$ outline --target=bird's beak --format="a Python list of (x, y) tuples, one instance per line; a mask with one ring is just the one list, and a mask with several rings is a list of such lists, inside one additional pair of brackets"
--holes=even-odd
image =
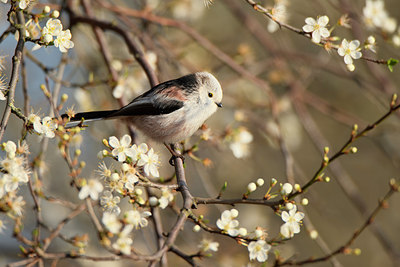
[(222, 102), (217, 103), (216, 101), (215, 103), (220, 109), (222, 106)]

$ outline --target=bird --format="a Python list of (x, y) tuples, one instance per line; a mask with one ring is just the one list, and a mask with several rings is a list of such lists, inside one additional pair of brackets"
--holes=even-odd
[(146, 92), (133, 99), (130, 103), (120, 109), (99, 111), (82, 112), (71, 116), (64, 114), (60, 117), (69, 120), (64, 127), (68, 128), (79, 125), (85, 122), (122, 118), (126, 118), (130, 121), (145, 135), (158, 142), (166, 144), (173, 144), (182, 141), (191, 136), (197, 131), (204, 122), (222, 106), (222, 100), (223, 94), (221, 86), (217, 79), (211, 73), (205, 72), (196, 72), (179, 78), (163, 82), (155, 86)]

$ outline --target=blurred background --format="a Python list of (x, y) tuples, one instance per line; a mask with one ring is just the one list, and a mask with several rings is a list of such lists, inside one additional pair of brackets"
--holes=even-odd
[[(207, 121), (208, 130), (200, 131), (185, 143), (186, 148), (198, 143), (199, 150), (194, 153), (198, 160), (186, 156), (186, 173), (190, 192), (196, 197), (215, 197), (224, 183), (229, 184), (222, 198), (241, 198), (250, 182), (263, 178), (267, 185), (273, 177), (280, 183), (288, 182), (303, 185), (310, 180), (320, 166), (325, 145), (330, 148), (330, 155), (338, 151), (348, 139), (355, 122), (361, 130), (388, 111), (391, 95), (399, 92), (400, 75), (396, 65), (391, 73), (386, 66), (360, 59), (355, 61), (355, 71), (351, 73), (335, 50), (328, 51), (295, 32), (279, 27), (264, 15), (256, 11), (245, 1), (215, 0), (207, 7), (202, 0), (146, 1), (117, 1), (97, 0), (88, 2), (96, 19), (112, 22), (131, 34), (145, 54), (160, 82), (198, 71), (210, 71), (218, 78), (224, 91), (223, 107)], [(340, 157), (325, 173), (331, 181), (314, 184), (302, 197), (309, 199), (309, 204), (303, 207), (307, 220), (293, 239), (272, 248), (267, 266), (273, 265), (275, 249), (284, 258), (298, 260), (325, 255), (321, 242), (332, 252), (349, 240), (355, 230), (359, 229), (387, 191), (389, 178), (399, 178), (400, 138), (399, 113), (396, 113), (363, 138), (356, 141), (357, 153)], [(77, 1), (39, 1), (35, 7), (39, 10), (46, 4), (60, 11), (64, 27), (71, 29), (75, 48), (62, 55), (55, 46), (32, 51), (33, 44), (27, 42), (25, 58), (30, 109), (43, 117), (49, 115), (50, 105), (40, 88), (40, 84), (48, 84), (51, 92), (55, 85), (55, 76), (63, 79), (60, 94), (68, 94), (69, 98), (64, 107), (80, 111), (118, 108), (122, 100), (127, 102), (151, 87), (146, 75), (128, 49), (122, 37), (110, 31), (104, 31), (112, 59), (111, 66), (117, 76), (111, 76), (91, 26), (83, 23), (69, 26), (71, 13), (61, 8), (69, 5), (75, 14), (85, 16), (86, 12)], [(399, 58), (400, 51), (395, 38), (400, 32), (368, 26), (362, 16), (366, 1), (333, 0), (327, 1), (271, 1), (259, 1), (262, 6), (274, 9), (278, 20), (301, 29), (306, 17), (329, 16), (329, 26), (335, 27), (331, 35), (350, 40), (358, 39), (362, 44), (371, 34), (377, 39), (377, 54), (362, 50), (364, 56), (376, 59)], [(398, 266), (400, 257), (400, 197), (396, 195), (389, 200), (389, 208), (381, 212), (373, 223), (351, 246), (361, 249), (361, 255), (339, 255), (332, 261), (318, 263), (313, 266)], [(199, 265), (224, 266), (258, 266), (257, 262), (250, 263), (247, 248), (224, 236), (192, 231), (194, 224), (188, 220), (175, 245), (187, 254), (195, 254), (203, 237), (220, 242), (218, 253), (198, 261)], [(96, 154), (103, 149), (102, 140), (113, 135), (119, 138), (128, 132), (123, 120), (91, 123), (74, 142), (83, 151), (80, 159), (87, 162), (81, 177), (95, 177), (100, 161)], [(68, 169), (58, 150), (56, 139), (50, 139), (42, 168), (44, 193), (79, 203), (76, 191), (71, 189)], [(269, 238), (277, 237), (282, 220), (269, 207), (252, 205), (236, 205), (241, 226), (253, 231), (258, 225), (266, 230)], [(81, 214), (63, 229), (64, 235), (71, 236), (88, 232), (91, 240), (87, 252), (97, 255), (105, 252), (98, 243), (92, 224), (86, 214)], [(0, 239), (0, 265), (18, 260), (18, 242), (11, 237), (12, 224), (11, 220)], [(146, 254), (156, 251), (156, 244), (152, 226), (134, 232), (134, 248)], [(170, 177), (174, 170), (168, 163), (169, 153), (163, 146), (147, 139), (137, 131), (137, 142), (147, 142), (161, 156), (161, 177)], [(53, 227), (70, 211), (62, 206), (43, 201), (43, 219)], [(199, 205), (194, 213), (205, 217), (213, 227), (222, 211), (233, 207), (221, 205)], [(0, 43), (0, 56), (6, 56), (5, 76), (9, 78), (16, 41), (12, 34)], [(17, 141), (21, 136), (22, 122), (13, 116), (3, 139)], [(400, 24), (400, 3), (395, 0), (384, 0), (385, 10), (396, 23)], [(41, 149), (41, 139), (33, 133), (27, 139), (33, 159)], [(164, 226), (167, 230), (175, 221), (176, 216), (170, 209), (160, 210)], [(9, 27), (6, 17), (10, 4), (0, 4), (0, 33)], [(26, 194), (25, 233), (30, 234), (29, 221), (34, 219), (28, 194)], [(92, 266), (94, 262), (79, 260), (63, 260), (58, 266)], [(64, 251), (72, 248), (58, 239), (51, 247), (51, 251)], [(168, 253), (169, 265), (179, 266), (187, 264), (172, 253)], [(23, 94), (20, 83), (16, 91), (16, 107), (23, 107)], [(335, 24), (345, 13), (349, 16), (350, 29)], [(250, 195), (260, 199), (266, 192), (265, 186)], [(115, 266), (133, 266), (131, 261), (111, 262)], [(312, 240), (308, 232), (315, 229), (321, 239)], [(284, 15), (277, 9), (278, 5), (285, 6)], [(181, 203), (181, 196), (176, 194), (177, 208)], [(95, 262), (97, 267), (110, 263)], [(124, 200), (122, 207), (129, 207), (128, 202)], [(44, 71), (38, 62), (49, 68)], [(134, 262), (139, 266), (148, 264)]]

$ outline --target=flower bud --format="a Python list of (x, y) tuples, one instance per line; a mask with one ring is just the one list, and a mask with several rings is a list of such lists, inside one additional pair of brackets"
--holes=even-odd
[(119, 180), (120, 178), (119, 174), (117, 173), (112, 173), (111, 178), (110, 176), (111, 181), (115, 181), (114, 182)]
[(295, 191), (297, 192), (301, 192), (302, 190), (300, 185), (299, 184), (295, 184), (294, 187)]
[(136, 189), (135, 190), (135, 194), (138, 195), (142, 195), (143, 191), (142, 189), (138, 188)]
[(259, 179), (258, 178), (256, 182), (257, 186), (259, 186), (260, 187), (264, 185), (264, 179), (260, 178)]
[(60, 12), (57, 10), (55, 10), (49, 15), (53, 18), (58, 18), (60, 16)]
[(286, 183), (282, 185), (281, 190), (281, 194), (283, 195), (287, 195), (291, 193), (293, 189), (293, 187), (290, 183)]
[(157, 206), (159, 202), (158, 198), (154, 196), (153, 196), (149, 198), (149, 205), (153, 207)]
[(62, 102), (64, 102), (68, 100), (68, 95), (66, 94), (62, 94), (61, 99)]
[(311, 230), (309, 234), (310, 234), (310, 238), (314, 240), (318, 237), (319, 234), (318, 233), (316, 230)]
[(123, 163), (121, 167), (121, 169), (123, 172), (127, 172), (130, 168), (130, 165), (126, 163)]
[(285, 205), (287, 210), (289, 210), (293, 209), (294, 205), (292, 203), (288, 202), (289, 203), (285, 203), (287, 204)]
[(248, 192), (254, 192), (257, 188), (256, 184), (253, 182), (252, 182), (248, 184), (247, 188)]
[(199, 232), (201, 229), (202, 228), (198, 225), (195, 225), (193, 228), (193, 232)]
[(44, 14), (50, 13), (51, 9), (50, 6), (46, 5), (43, 9), (43, 13), (46, 13)]
[(239, 230), (239, 235), (242, 236), (246, 236), (247, 234), (247, 229), (242, 227), (243, 228), (239, 228), (239, 229), (238, 232)]

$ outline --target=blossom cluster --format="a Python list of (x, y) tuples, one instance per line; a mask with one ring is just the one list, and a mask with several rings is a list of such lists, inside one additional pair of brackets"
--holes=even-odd
[[(303, 32), (309, 35), (312, 42), (322, 45), (329, 51), (333, 48), (337, 50), (338, 54), (343, 57), (348, 71), (354, 71), (355, 67), (353, 61), (362, 57), (361, 49), (370, 50), (376, 54), (376, 41), (374, 36), (369, 36), (362, 46), (359, 40), (349, 40), (335, 36), (331, 36), (334, 27), (328, 28), (329, 20), (329, 16), (323, 15), (316, 18), (308, 17), (304, 20), (306, 24), (302, 27)], [(395, 18), (389, 16), (388, 12), (385, 8), (385, 4), (383, 0), (366, 0), (366, 3), (362, 11), (363, 15), (363, 19), (368, 29), (373, 30), (377, 29), (383, 32), (386, 40), (392, 40), (393, 45), (400, 46), (400, 26), (395, 34), (397, 23)], [(275, 5), (268, 9), (269, 14), (272, 19), (269, 23), (268, 28), (270, 32), (276, 31), (280, 23), (286, 23), (288, 17), (287, 0), (275, 0)], [(350, 28), (349, 17), (345, 13), (338, 21), (337, 25)], [(388, 34), (392, 34), (392, 38), (388, 38)], [(341, 41), (337, 45), (335, 41)]]
[(397, 22), (395, 18), (390, 17), (386, 9), (385, 8), (385, 4), (383, 0), (366, 0), (366, 4), (363, 10), (363, 16), (365, 24), (368, 28), (373, 29), (377, 28), (382, 30), (387, 33), (392, 33), (396, 30)]
[(28, 117), (28, 122), (33, 125), (33, 128), (37, 134), (42, 135), (48, 138), (54, 138), (55, 136), (55, 130), (57, 129), (58, 125), (54, 119), (48, 116), (45, 117), (41, 119), (38, 115), (31, 113)]
[(105, 212), (103, 213), (102, 222), (109, 232), (117, 236), (117, 240), (112, 244), (112, 248), (119, 251), (123, 254), (128, 255), (131, 253), (131, 245), (133, 241), (130, 235), (133, 229), (147, 227), (148, 223), (147, 218), (151, 216), (151, 212), (147, 211), (140, 211), (136, 209), (132, 209), (124, 213), (123, 219), (118, 219), (118, 215), (114, 213)]
[[(248, 235), (248, 232), (246, 228), (239, 228), (239, 222), (237, 219), (239, 213), (235, 208), (230, 210), (226, 210), (222, 212), (221, 217), (216, 223), (218, 228), (222, 230), (225, 233), (233, 237), (240, 236), (244, 237)], [(248, 245), (249, 256), (250, 260), (256, 259), (260, 262), (265, 262), (268, 258), (268, 253), (271, 247), (266, 241), (262, 239), (264, 237), (263, 233), (260, 229), (256, 229), (252, 234), (258, 241), (251, 241)]]
[[(74, 48), (74, 44), (71, 40), (72, 36), (70, 31), (69, 29), (65, 30), (63, 30), (63, 25), (62, 25), (60, 20), (58, 19), (54, 19), (50, 18), (46, 23), (46, 26), (42, 28), (41, 35), (41, 39), (46, 45), (51, 43), (52, 42), (53, 42), (55, 46), (59, 48), (60, 51), (64, 53), (68, 51), (68, 49)], [(54, 41), (53, 37), (55, 37)]]
[(6, 202), (12, 213), (17, 216), (22, 216), (22, 208), (25, 203), (22, 196), (17, 196), (17, 191), (21, 185), (26, 184), (29, 180), (29, 171), (24, 154), (28, 154), (28, 149), (26, 144), (18, 143), (18, 147), (13, 141), (7, 141), (0, 146), (6, 153), (6, 157), (0, 160), (1, 175), (0, 178), (0, 200), (4, 200), (6, 201), (1, 201), (2, 205)]
[[(53, 17), (48, 19), (45, 26), (41, 28), (37, 20), (30, 19), (26, 21), (25, 27), (26, 31), (25, 32), (26, 37), (33, 39), (40, 39), (45, 45), (54, 44), (54, 46), (58, 47), (61, 52), (65, 53), (70, 49), (74, 47), (74, 44), (71, 40), (72, 36), (69, 29), (63, 31), (63, 26), (61, 22), (58, 18), (60, 14), (59, 11), (55, 10), (50, 13), (51, 10), (49, 6), (45, 6), (41, 14), (35, 17)], [(29, 0), (18, 0), (18, 6), (21, 10), (25, 10), (35, 1)], [(32, 50), (38, 50), (42, 45), (36, 44)], [(0, 0), (4, 3), (7, 3), (7, 0)]]
[[(256, 260), (260, 262), (265, 262), (268, 258), (268, 254), (271, 248), (271, 246), (266, 240), (267, 233), (260, 227), (256, 227), (255, 231), (248, 232), (246, 228), (242, 227), (239, 228), (239, 219), (238, 221), (239, 212), (235, 209), (223, 211), (220, 218), (216, 222), (217, 227), (224, 233), (233, 237), (248, 238), (253, 240), (247, 244), (250, 260)], [(283, 222), (280, 228), (281, 237), (285, 239), (293, 238), (295, 234), (299, 234), (301, 225), (304, 217), (304, 213), (297, 210), (297, 206), (291, 201), (287, 199), (293, 191), (298, 192), (302, 190), (299, 184), (293, 185), (289, 183), (280, 184), (278, 192), (271, 194), (271, 190), (277, 183), (276, 179), (272, 178), (267, 193), (264, 198), (269, 199), (280, 195), (285, 202), (284, 206), (279, 208), (279, 213)], [(265, 184), (264, 179), (260, 178), (256, 182), (252, 182), (247, 185), (247, 192), (243, 197), (247, 197), (249, 194)], [(308, 205), (308, 201), (305, 197), (301, 202), (302, 205)], [(280, 211), (285, 208), (287, 210)]]
[[(131, 145), (131, 137), (128, 135), (124, 135), (120, 140), (114, 136), (110, 136), (108, 143), (111, 149), (112, 149), (111, 154), (120, 162), (125, 162), (128, 157), (130, 161), (134, 162), (136, 166), (143, 167), (144, 173), (148, 176), (159, 177), (159, 173), (158, 168), (160, 164), (158, 157), (158, 155), (154, 152), (153, 148), (148, 148), (147, 144), (143, 143), (139, 145), (135, 144)], [(101, 154), (104, 155), (108, 155), (107, 151), (102, 151)]]
[[(116, 161), (122, 163), (119, 167), (107, 166), (104, 162), (100, 163), (98, 173), (104, 182), (105, 189), (103, 192), (103, 186), (98, 185), (100, 182), (94, 179), (97, 182), (88, 182), (84, 181), (81, 190), (82, 199), (89, 196), (93, 199), (97, 199), (100, 192), (100, 204), (104, 211), (117, 214), (121, 212), (119, 205), (122, 197), (128, 196), (140, 205), (145, 204), (145, 200), (142, 195), (142, 189), (136, 187), (140, 180), (144, 180), (143, 174), (147, 176), (159, 177), (158, 169), (159, 165), (158, 155), (144, 143), (137, 145), (135, 144), (131, 145), (131, 137), (125, 134), (120, 140), (114, 136), (111, 136), (108, 141), (103, 139), (103, 143), (112, 151), (104, 150), (99, 152), (99, 157), (102, 158), (109, 156), (113, 157)], [(174, 194), (167, 188), (161, 188), (161, 193), (159, 197), (151, 196), (148, 200), (150, 206), (158, 206), (164, 210), (174, 198)], [(142, 168), (143, 172), (138, 171)]]

